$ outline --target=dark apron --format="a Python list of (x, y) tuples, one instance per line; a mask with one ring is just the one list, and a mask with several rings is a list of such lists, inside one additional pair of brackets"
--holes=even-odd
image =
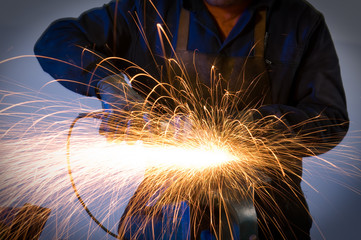
[(187, 48), (189, 33), (189, 26), (190, 12), (186, 10), (182, 9), (180, 19), (176, 51), (176, 56), (183, 64), (186, 70), (187, 75), (186, 77), (191, 85), (195, 88), (200, 90), (200, 94), (198, 94), (199, 100), (207, 101), (212, 107), (212, 101), (214, 104), (214, 99), (221, 97), (227, 92), (236, 95), (239, 100), (237, 108), (241, 111), (247, 108), (256, 108), (261, 105), (270, 103), (271, 99), (270, 94), (270, 86), (264, 58), (265, 44), (266, 18), (266, 9), (261, 9), (256, 16), (255, 20), (254, 39), (255, 45), (253, 49), (253, 56), (239, 57), (232, 57), (213, 54), (206, 54), (195, 51), (188, 51)]
[[(270, 83), (268, 77), (264, 58), (265, 42), (266, 18), (266, 10), (262, 9), (258, 11), (254, 19), (255, 23), (254, 38), (255, 45), (253, 49), (254, 54), (252, 56), (240, 57), (231, 57), (219, 55), (205, 54), (187, 50), (189, 32), (190, 12), (182, 8), (180, 18), (176, 51), (176, 58), (186, 69), (185, 73), (173, 72), (173, 74), (182, 74), (192, 88), (196, 89), (200, 104), (216, 107), (217, 101), (221, 97), (228, 92), (237, 97), (237, 110), (242, 111), (248, 108), (257, 108), (264, 104), (268, 104), (271, 100), (270, 91)], [(148, 204), (152, 197), (160, 191), (156, 185), (150, 192), (145, 193), (143, 190), (145, 188), (149, 191), (149, 181), (146, 173), (145, 178), (131, 198), (119, 223), (119, 233), (121, 238), (131, 238), (138, 234), (137, 223), (146, 220), (149, 213), (153, 214), (152, 207)], [(230, 235), (237, 236), (237, 239), (248, 239), (251, 234), (257, 234), (257, 219), (253, 203), (251, 199), (244, 199), (243, 202), (229, 200), (227, 208), (233, 212), (233, 219), (237, 224), (235, 232), (231, 233), (228, 230), (222, 229), (222, 239), (231, 239)], [(139, 239), (151, 239), (157, 236), (156, 231), (161, 231), (162, 225), (158, 223), (164, 221), (165, 213), (159, 212), (154, 215), (149, 228), (160, 228), (160, 230), (152, 229), (143, 231)], [(185, 239), (209, 239), (212, 230), (209, 223), (205, 218), (196, 223), (199, 228), (196, 233), (192, 232), (191, 237)], [(184, 232), (179, 232), (173, 233), (173, 238), (176, 236), (184, 236)], [(192, 205), (188, 208), (184, 208), (185, 212), (192, 212)], [(177, 86), (177, 83), (171, 82), (172, 86), (182, 88), (182, 86)], [(204, 206), (205, 210), (209, 212), (209, 206)], [(165, 235), (159, 239), (168, 239)], [(217, 202), (217, 194), (215, 194), (215, 202)], [(186, 231), (194, 231), (188, 227)], [(226, 218), (222, 220), (226, 222)]]

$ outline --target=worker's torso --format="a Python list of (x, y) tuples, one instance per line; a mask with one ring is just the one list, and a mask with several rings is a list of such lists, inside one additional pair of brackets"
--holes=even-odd
[[(295, 74), (300, 63), (307, 37), (312, 28), (313, 22), (317, 16), (313, 13), (305, 20), (299, 21), (303, 10), (309, 6), (304, 4), (299, 6), (291, 0), (287, 7), (287, 2), (276, 0), (272, 1), (256, 1), (246, 9), (225, 41), (222, 41), (215, 22), (205, 7), (194, 1), (190, 3), (187, 10), (190, 10), (189, 25), (189, 36), (186, 47), (188, 52), (211, 56), (216, 56), (220, 59), (225, 58), (242, 58), (253, 57), (255, 53), (254, 48), (256, 41), (254, 37), (254, 32), (258, 9), (264, 6), (267, 10), (266, 32), (264, 59), (269, 79), (271, 103), (290, 105), (291, 90)], [(158, 79), (164, 78), (165, 60), (175, 56), (179, 31), (180, 12), (183, 6), (180, 1), (170, 3), (159, 0), (156, 11), (149, 3), (145, 6), (139, 6), (134, 9), (138, 13), (135, 18), (138, 24), (134, 24), (134, 19), (129, 16), (129, 30), (131, 35), (130, 46), (121, 56), (134, 62), (153, 76)], [(237, 88), (236, 84), (241, 82), (232, 77), (231, 88)], [(236, 70), (245, 67), (241, 64), (235, 64)], [(291, 9), (286, 13), (292, 17), (285, 16), (285, 8)], [(194, 63), (188, 59), (184, 62), (189, 65)], [(146, 84), (153, 87), (155, 83), (150, 81)], [(129, 15), (136, 16), (129, 10)], [(285, 23), (284, 18), (291, 19)], [(228, 71), (222, 75), (224, 76), (230, 73)]]

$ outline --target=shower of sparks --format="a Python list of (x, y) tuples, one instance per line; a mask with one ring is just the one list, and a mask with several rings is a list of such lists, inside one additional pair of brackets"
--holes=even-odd
[[(91, 116), (102, 116), (101, 110), (86, 109), (84, 105), (78, 106), (75, 101), (63, 102), (48, 99), (39, 95), (1, 91), (1, 101), (0, 120), (2, 124), (0, 149), (2, 156), (0, 164), (1, 187), (0, 206), (20, 205), (27, 202), (45, 206), (51, 209), (62, 209), (56, 216), (56, 238), (71, 237), (72, 233), (68, 232), (69, 225), (84, 213), (79, 204), (69, 181), (67, 161), (67, 151), (73, 179), (78, 192), (84, 202), (96, 218), (108, 229), (117, 234), (117, 225), (121, 215), (114, 216), (121, 206), (125, 206), (131, 197), (136, 199), (127, 206), (132, 209), (125, 218), (119, 229), (126, 229), (131, 223), (126, 220), (133, 215), (146, 210), (148, 214), (144, 221), (133, 234), (132, 239), (136, 239), (149, 224), (161, 213), (164, 206), (174, 204), (175, 217), (172, 223), (175, 230), (179, 223), (175, 220), (182, 202), (186, 201), (191, 207), (192, 234), (196, 234), (203, 215), (209, 214), (210, 229), (216, 233), (220, 231), (221, 219), (228, 219), (223, 225), (231, 229), (229, 204), (243, 204), (253, 199), (255, 193), (269, 205), (270, 212), (260, 212), (265, 215), (280, 214), (278, 206), (275, 206), (270, 191), (283, 191), (270, 185), (270, 179), (279, 179), (292, 190), (290, 175), (301, 171), (300, 155), (314, 156), (313, 146), (304, 144), (306, 136), (290, 135), (291, 129), (280, 130), (278, 126), (283, 125), (281, 117), (269, 116), (256, 120), (251, 118), (252, 112), (257, 110), (239, 111), (237, 107), (242, 98), (239, 92), (231, 92), (221, 88), (222, 76), (216, 76), (213, 67), (210, 71), (212, 86), (207, 88), (200, 83), (192, 84), (178, 59), (168, 59), (168, 72), (177, 87), (155, 79), (158, 83), (154, 91), (161, 89), (172, 103), (168, 106), (163, 104), (161, 99), (152, 100), (149, 94), (144, 104), (138, 106), (136, 111), (130, 112), (119, 111), (109, 123), (110, 131), (106, 136), (99, 135), (98, 130), (100, 121)], [(68, 129), (75, 115), (86, 112), (89, 116), (77, 121), (69, 141), (69, 149), (66, 149)], [(223, 209), (225, 218), (212, 216), (216, 205)], [(132, 77), (131, 82), (136, 82), (139, 76), (151, 76), (135, 65), (142, 72)], [(335, 166), (320, 157), (320, 164), (330, 167)], [(202, 91), (211, 96), (211, 100), (207, 100), (202, 97)], [(16, 103), (8, 103), (9, 98), (21, 99)], [(297, 201), (297, 191), (294, 196), (284, 196)], [(165, 33), (163, 29), (158, 25), (159, 34)], [(89, 238), (92, 234), (92, 230), (88, 230)], [(133, 196), (134, 192), (138, 187), (137, 194)], [(124, 234), (120, 231), (119, 239)], [(315, 118), (309, 121), (319, 121)]]
[[(197, 229), (204, 214), (209, 214), (213, 222), (210, 228), (219, 233), (220, 218), (212, 217), (212, 208), (223, 206), (226, 218), (230, 218), (229, 203), (244, 204), (253, 199), (254, 191), (269, 204), (273, 213), (264, 212), (263, 214), (273, 214), (280, 210), (268, 195), (270, 189), (278, 190), (269, 185), (269, 180), (274, 177), (288, 183), (288, 173), (298, 172), (301, 166), (297, 157), (300, 152), (313, 155), (311, 148), (302, 144), (299, 136), (289, 136), (284, 132), (274, 131), (281, 121), (275, 121), (275, 117), (266, 117), (259, 120), (250, 120), (250, 112), (240, 112), (225, 106), (234, 106), (238, 96), (227, 92), (217, 104), (213, 105), (197, 99), (196, 91), (184, 91), (182, 96), (178, 98), (180, 91), (170, 89), (170, 93), (177, 105), (176, 109), (162, 108), (162, 114), (154, 110), (158, 107), (147, 102), (136, 111), (130, 112), (120, 112), (118, 121), (109, 121), (111, 132), (105, 136), (99, 135), (98, 130), (100, 121), (91, 117), (101, 115), (99, 108), (94, 111), (74, 101), (64, 101), (46, 100), (48, 97), (37, 94), (7, 92), (1, 89), (1, 119), (2, 123), (0, 175), (2, 180), (0, 200), (1, 206), (21, 205), (27, 202), (53, 209), (62, 209), (55, 214), (56, 238), (73, 236), (69, 229), (71, 224), (78, 221), (84, 213), (78, 203), (67, 174), (66, 149), (68, 129), (76, 113), (89, 112), (88, 118), (80, 119), (74, 127), (69, 144), (69, 159), (72, 173), (77, 190), (87, 207), (100, 222), (110, 231), (117, 234), (120, 216), (119, 209), (127, 205), (135, 210), (124, 216), (129, 218), (147, 208), (149, 216), (143, 222), (144, 227), (160, 214), (164, 206), (173, 204), (174, 209), (180, 208), (182, 202), (186, 201), (191, 207), (192, 234), (196, 234)], [(279, 158), (279, 154), (295, 160), (286, 164)], [(144, 230), (139, 226), (138, 230), (132, 233), (135, 240)], [(333, 168), (330, 163), (320, 158), (320, 164)], [(187, 90), (187, 81), (182, 78), (176, 77)], [(121, 228), (127, 228), (131, 222), (123, 221)], [(178, 223), (175, 219), (170, 228), (176, 229)], [(136, 201), (127, 203), (132, 196)], [(144, 120), (143, 115), (148, 115), (148, 121)], [(131, 123), (119, 125), (119, 121)], [(93, 236), (90, 229), (87, 237)], [(17, 103), (10, 103), (13, 99), (17, 99)], [(134, 192), (138, 187), (137, 194), (133, 196)], [(180, 211), (174, 210), (174, 216)]]

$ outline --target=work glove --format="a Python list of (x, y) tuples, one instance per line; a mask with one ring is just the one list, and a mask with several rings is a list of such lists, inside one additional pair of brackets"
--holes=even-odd
[(308, 150), (294, 130), (294, 126), (290, 125), (287, 119), (287, 114), (283, 114), (274, 107), (275, 106), (264, 106), (257, 110), (251, 110), (252, 116), (254, 123), (254, 127), (251, 131), (253, 136), (261, 142), (268, 148), (272, 150), (272, 153), (268, 151), (269, 158), (263, 161), (267, 162), (268, 168), (264, 171), (268, 174), (267, 182), (270, 183), (274, 181), (284, 181), (289, 183), (292, 182), (300, 184), (302, 173), (302, 154)]
[(109, 76), (99, 81), (97, 85), (98, 89), (98, 95), (101, 101), (104, 113), (99, 130), (100, 134), (108, 136), (110, 134), (114, 134), (122, 132), (125, 133), (124, 130), (129, 129), (132, 124), (132, 116), (142, 115), (141, 116), (144, 120), (148, 122), (147, 115), (142, 113), (146, 106), (145, 101), (132, 87), (131, 83), (127, 75), (122, 73)]

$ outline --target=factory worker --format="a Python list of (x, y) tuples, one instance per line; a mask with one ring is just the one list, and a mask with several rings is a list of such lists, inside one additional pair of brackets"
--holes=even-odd
[[(348, 129), (348, 119), (344, 92), (341, 80), (338, 58), (328, 29), (322, 14), (304, 0), (156, 0), (119, 0), (85, 12), (78, 18), (61, 19), (51, 24), (35, 45), (35, 54), (61, 60), (59, 61), (39, 57), (38, 59), (43, 69), (56, 79), (65, 87), (79, 94), (96, 97), (103, 101), (103, 107), (111, 114), (117, 109), (134, 110), (137, 106), (113, 97), (125, 95), (134, 102), (141, 103), (157, 84), (155, 78), (167, 83), (167, 59), (176, 57), (184, 63), (189, 79), (196, 79), (206, 86), (211, 86), (210, 71), (213, 67), (216, 75), (220, 75), (227, 81), (223, 84), (227, 90), (244, 93), (238, 107), (239, 111), (245, 110), (250, 106), (256, 108), (254, 119), (269, 116), (280, 122), (280, 129), (292, 127), (290, 134), (310, 136), (311, 143), (317, 141), (318, 145), (312, 145), (312, 150), (316, 155), (327, 151), (341, 141)], [(311, 217), (301, 189), (302, 165), (296, 171), (288, 173), (285, 179), (271, 179), (270, 201), (279, 207), (277, 214), (266, 200), (256, 195), (255, 202), (259, 228), (258, 239), (310, 239)], [(130, 66), (134, 63), (153, 77), (140, 77), (130, 84), (126, 81), (139, 73), (139, 69)], [(164, 92), (155, 90), (146, 101), (151, 101), (161, 96)], [(203, 91), (202, 99), (208, 99), (207, 91)], [(302, 163), (301, 154), (295, 159)], [(161, 26), (165, 33), (159, 34)], [(316, 117), (318, 121), (307, 121)], [(118, 57), (124, 60), (118, 60), (110, 57)], [(103, 125), (106, 130), (107, 119)], [(170, 38), (169, 44), (165, 36)]]

